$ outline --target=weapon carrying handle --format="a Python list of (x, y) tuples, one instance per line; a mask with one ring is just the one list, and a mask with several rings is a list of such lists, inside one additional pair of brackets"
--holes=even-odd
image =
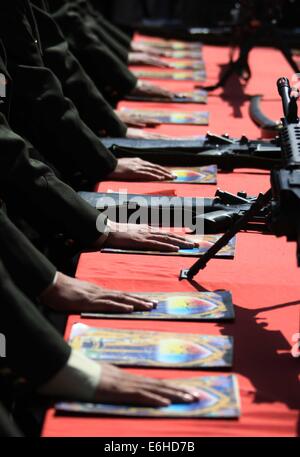
[(288, 78), (282, 77), (277, 80), (277, 86), (279, 94), (282, 100), (284, 116), (285, 116), (285, 120), (288, 124), (299, 123), (297, 102), (297, 98), (293, 96), (291, 98), (291, 89), (290, 84)]
[(286, 167), (290, 169), (300, 168), (300, 125), (298, 116), (297, 97), (291, 96), (291, 87), (288, 78), (283, 77), (278, 79), (277, 84), (278, 91), (282, 101), (284, 114), (283, 123), (283, 128), (281, 132), (281, 143), (284, 165)]

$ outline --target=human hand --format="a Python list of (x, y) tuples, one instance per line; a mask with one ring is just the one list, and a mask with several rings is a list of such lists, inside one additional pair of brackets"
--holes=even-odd
[(133, 53), (129, 53), (129, 64), (134, 65), (144, 65), (157, 67), (162, 68), (172, 68), (172, 67), (169, 63), (162, 60), (148, 53), (139, 52), (135, 52)]
[(132, 95), (141, 96), (145, 96), (151, 98), (162, 98), (167, 99), (171, 101), (174, 99), (175, 95), (173, 92), (166, 90), (159, 86), (143, 81), (139, 80), (136, 87), (135, 88), (131, 93)]
[(134, 139), (138, 139), (155, 140), (168, 139), (170, 138), (166, 135), (155, 133), (149, 132), (134, 128), (128, 128), (127, 130), (126, 137), (129, 138)]
[(194, 389), (190, 389), (182, 387), (176, 387), (171, 382), (134, 375), (129, 373), (114, 366), (106, 364), (101, 364), (101, 378), (96, 392), (95, 401), (102, 403), (122, 404), (131, 406), (140, 405), (152, 407), (165, 407), (173, 403), (191, 403), (199, 400), (199, 393)]
[(142, 117), (144, 116), (140, 114), (136, 114), (133, 112), (122, 111), (118, 111), (116, 112), (120, 120), (127, 125), (131, 127), (143, 128), (148, 127), (155, 127), (161, 124), (159, 121), (146, 117)]
[(173, 180), (174, 176), (169, 171), (164, 168), (160, 166), (143, 160), (139, 158), (120, 158), (118, 162), (116, 169), (108, 176), (107, 176), (106, 180), (133, 181), (156, 181)]
[(166, 51), (162, 49), (158, 48), (154, 46), (151, 46), (137, 42), (133, 42), (132, 41), (131, 46), (132, 51), (137, 52), (139, 52), (153, 55), (158, 56), (164, 56), (166, 55)]
[(58, 273), (56, 283), (49, 287), (39, 298), (41, 303), (57, 311), (64, 312), (80, 312), (118, 313), (122, 314), (137, 311), (150, 311), (157, 306), (158, 302), (124, 292), (106, 289), (100, 287), (94, 284), (86, 282)]
[(198, 244), (186, 239), (185, 237), (168, 232), (161, 231), (148, 225), (124, 224), (108, 221), (110, 230), (108, 237), (102, 247), (116, 249), (123, 249), (147, 251), (177, 252), (181, 249), (192, 249), (198, 246)]

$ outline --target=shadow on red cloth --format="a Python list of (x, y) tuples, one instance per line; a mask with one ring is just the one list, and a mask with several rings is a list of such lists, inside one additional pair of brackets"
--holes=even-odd
[[(286, 308), (300, 305), (300, 300), (292, 302), (279, 304), (269, 307), (260, 307), (257, 302), (257, 309), (253, 310), (246, 309), (235, 305), (236, 318), (236, 322), (234, 326), (222, 322), (219, 326), (223, 335), (234, 337), (235, 350), (234, 371), (239, 374), (248, 378), (255, 388), (255, 393), (254, 402), (259, 403), (271, 403), (278, 402), (282, 403), (292, 410), (300, 411), (300, 385), (299, 381), (300, 371), (300, 359), (292, 357), (290, 344), (280, 331), (275, 331), (267, 329), (267, 322), (263, 319), (257, 316), (259, 313), (274, 311), (281, 308)], [(189, 281), (197, 291), (206, 291), (196, 280)], [(299, 415), (298, 428), (298, 436), (300, 436), (300, 417)], [(281, 386), (285, 386), (284, 390)]]
[[(247, 86), (247, 82), (243, 84), (240, 77), (234, 72), (229, 78), (223, 88), (223, 92), (217, 97), (220, 98), (230, 106), (232, 106), (233, 110), (233, 118), (243, 118), (242, 109), (241, 109), (244, 104), (250, 100), (250, 96), (245, 93), (245, 90)], [(220, 66), (220, 70), (219, 79), (229, 67), (228, 64), (222, 64)], [(214, 96), (211, 93), (210, 96)]]

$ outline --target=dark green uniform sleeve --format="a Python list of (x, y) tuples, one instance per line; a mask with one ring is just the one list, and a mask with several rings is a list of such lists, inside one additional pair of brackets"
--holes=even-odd
[(57, 21), (69, 43), (71, 49), (100, 91), (111, 103), (115, 103), (131, 92), (137, 86), (137, 79), (127, 67), (127, 65), (118, 58), (104, 43), (100, 41), (98, 36), (86, 26), (79, 13), (71, 6), (65, 5), (53, 14), (54, 19)]
[(25, 142), (9, 128), (2, 114), (0, 114), (0, 186), (1, 192), (5, 199), (14, 203), (18, 208), (23, 217), (31, 222), (36, 218), (49, 226), (53, 232), (62, 233), (73, 239), (82, 245), (88, 247), (101, 236), (96, 227), (97, 220), (99, 213), (88, 205), (75, 191), (58, 179), (48, 167), (40, 162), (29, 158)]
[(44, 67), (38, 31), (35, 23), (31, 24), (32, 14), (28, 13), (26, 7), (30, 6), (28, 1), (8, 0), (0, 2), (0, 32), (7, 52), (8, 68), (13, 80), (12, 106), (10, 122), (15, 130), (30, 141), (41, 153), (51, 163), (71, 182), (75, 175), (82, 174), (84, 179), (92, 185), (103, 179), (115, 169), (117, 162), (114, 156), (103, 146), (98, 138), (81, 119), (73, 103), (64, 96), (60, 82), (50, 70)]
[(56, 269), (46, 257), (39, 252), (8, 218), (4, 212), (0, 209), (0, 246), (1, 256), (6, 268), (17, 286), (27, 295), (33, 299), (37, 298), (45, 290), (53, 283), (56, 273)]
[[(94, 7), (93, 9), (94, 13), (94, 17), (100, 25), (102, 25), (103, 29), (109, 34), (125, 48), (126, 48), (128, 52), (130, 51), (131, 43), (132, 40), (130, 36), (124, 33), (124, 32), (109, 21)], [(94, 4), (92, 5), (95, 6), (95, 2), (90, 2)]]
[(72, 100), (79, 112), (81, 118), (96, 135), (115, 137), (125, 137), (127, 128), (117, 116), (107, 101), (106, 101), (90, 78), (70, 50), (67, 42), (58, 26), (50, 15), (35, 6), (33, 9), (39, 30), (43, 55), (43, 60), (46, 66), (50, 68), (60, 80), (63, 90), (65, 96)]
[(94, 33), (98, 36), (99, 40), (105, 44), (121, 61), (127, 65), (128, 63), (129, 52), (128, 48), (123, 46), (115, 37), (115, 35), (112, 31), (105, 28), (102, 19), (91, 7), (89, 3), (85, 0), (80, 0), (72, 3), (77, 6), (78, 11), (80, 15), (83, 19), (87, 27)]
[(24, 437), (24, 436), (12, 419), (10, 412), (7, 411), (4, 406), (0, 403), (0, 437), (3, 438), (11, 438)]
[(14, 72), (14, 90), (12, 100), (12, 108), (11, 121), (14, 128), (31, 142), (62, 174), (70, 183), (78, 175), (82, 175), (82, 180), (93, 185), (102, 180), (114, 170), (117, 164), (115, 157), (102, 145), (100, 141), (82, 121), (72, 102), (64, 97), (59, 81), (49, 69), (19, 65)]
[(2, 262), (0, 262), (0, 307), (1, 311), (0, 328), (0, 332), (6, 337), (6, 352), (5, 365), (7, 365), (18, 375), (23, 377), (36, 387), (43, 385), (59, 372), (66, 364), (71, 353), (71, 349), (51, 325), (47, 322), (28, 298), (17, 288), (8, 274)]

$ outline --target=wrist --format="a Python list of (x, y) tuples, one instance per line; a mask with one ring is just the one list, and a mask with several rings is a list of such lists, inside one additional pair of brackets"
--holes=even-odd
[(39, 394), (63, 397), (71, 400), (88, 401), (94, 401), (99, 383), (101, 378), (101, 365), (89, 359), (79, 352), (74, 350), (72, 350), (67, 363), (58, 373), (39, 389)]
[(144, 82), (143, 81), (138, 79), (134, 88), (132, 92), (134, 93), (137, 92), (143, 88), (144, 84)]
[(96, 241), (93, 246), (93, 248), (97, 250), (101, 250), (101, 248), (105, 246), (107, 242), (110, 237), (111, 233), (115, 228), (114, 225), (115, 223), (108, 219), (107, 218), (105, 229), (101, 235)]
[(62, 273), (56, 271), (52, 282), (47, 288), (43, 290), (41, 294), (39, 295), (38, 299), (42, 301), (45, 299), (57, 289), (61, 279)]

